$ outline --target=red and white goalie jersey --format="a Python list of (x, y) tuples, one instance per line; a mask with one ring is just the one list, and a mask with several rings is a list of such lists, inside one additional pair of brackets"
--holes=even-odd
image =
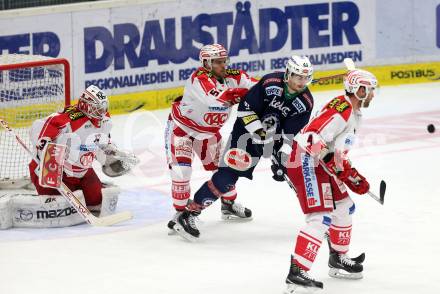
[(60, 113), (55, 113), (44, 119), (41, 119), (34, 122), (31, 129), (31, 140), (38, 157), (46, 144), (49, 141), (68, 146), (68, 156), (65, 162), (64, 171), (69, 177), (82, 178), (92, 166), (92, 164), (100, 147), (109, 144), (110, 133), (112, 126), (111, 119), (108, 112), (101, 121), (88, 118), (85, 114), (77, 109), (76, 106), (70, 106)]
[(248, 76), (243, 70), (227, 69), (224, 83), (219, 82), (209, 71), (202, 67), (199, 67), (186, 82), (182, 99), (173, 103), (171, 115), (175, 123), (190, 136), (194, 138), (201, 139), (209, 138), (218, 132), (227, 120), (230, 114), (231, 109), (230, 105), (234, 104), (238, 102), (235, 98), (242, 98), (252, 86), (256, 84), (257, 80)]
[(310, 146), (314, 146), (312, 151), (320, 152), (322, 147), (326, 148), (325, 153), (329, 153), (333, 152), (340, 159), (345, 159), (348, 152), (355, 143), (356, 131), (360, 126), (362, 114), (359, 110), (354, 110), (348, 97), (342, 95), (335, 98), (326, 105), (323, 108), (302, 130), (299, 134), (296, 135), (295, 140), (302, 148), (310, 148)]

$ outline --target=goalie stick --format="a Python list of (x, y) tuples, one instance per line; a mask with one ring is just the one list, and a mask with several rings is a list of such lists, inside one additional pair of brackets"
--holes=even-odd
[[(315, 84), (324, 81), (329, 80), (335, 78), (340, 78), (344, 77), (347, 73), (341, 73), (343, 74), (338, 74), (324, 77), (313, 79), (311, 82), (311, 84)], [(355, 66), (353, 60), (350, 58), (345, 58), (344, 61), (343, 61), (348, 71), (351, 71), (355, 69)]]
[[(126, 211), (111, 215), (99, 218), (94, 216), (86, 206), (82, 204), (69, 188), (62, 182), (59, 188), (56, 188), (59, 192), (78, 212), (83, 218), (86, 222), (93, 226), (108, 226), (132, 219), (133, 215), (130, 211)], [(5, 130), (11, 135), (15, 137), (16, 140), (32, 158), (38, 162), (39, 160), (32, 153), (23, 141), (8, 124), (4, 119), (0, 119), (0, 123)]]

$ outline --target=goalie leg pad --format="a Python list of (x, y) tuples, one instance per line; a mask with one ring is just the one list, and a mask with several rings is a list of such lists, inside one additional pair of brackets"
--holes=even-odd
[[(17, 194), (9, 194), (0, 198), (0, 228), (5, 229), (13, 227), (32, 228), (66, 227), (76, 225), (84, 222), (83, 218), (78, 214), (75, 208), (71, 207), (69, 203), (62, 196), (46, 195), (39, 195), (28, 193), (19, 193)], [(82, 191), (75, 191), (74, 194), (83, 204), (85, 203)]]
[(117, 186), (107, 184), (103, 186), (102, 191), (102, 203), (99, 205), (92, 206), (88, 206), (89, 210), (94, 212), (99, 213), (99, 217), (102, 217), (114, 214), (117, 207), (118, 199), (121, 189)]
[(102, 200), (100, 217), (110, 215), (115, 213), (117, 207), (118, 199), (120, 192), (121, 191), (119, 187), (115, 186), (111, 186), (111, 187), (104, 188), (102, 191)]

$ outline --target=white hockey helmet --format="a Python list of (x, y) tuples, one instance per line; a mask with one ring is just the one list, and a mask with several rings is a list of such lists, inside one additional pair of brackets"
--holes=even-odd
[[(374, 89), (378, 86), (378, 82), (376, 77), (371, 73), (367, 71), (359, 69), (351, 70), (344, 79), (344, 86), (347, 93), (353, 94), (357, 99), (362, 100), (366, 99), (370, 91), (374, 91)], [(360, 87), (365, 87), (366, 94), (365, 97), (361, 98), (357, 96), (357, 92)]]
[(199, 59), (203, 67), (205, 67), (204, 62), (206, 60), (208, 64), (211, 68), (212, 66), (212, 60), (215, 59), (223, 58), (227, 58), (227, 64), (229, 60), (228, 57), (228, 53), (224, 46), (220, 44), (209, 44), (211, 45), (206, 45), (201, 48), (200, 51), (199, 55)]
[(289, 58), (289, 59), (286, 64), (286, 68), (284, 78), (284, 82), (286, 82), (287, 83), (290, 78), (295, 75), (304, 76), (308, 77), (307, 78), (307, 84), (311, 82), (313, 78), (314, 69), (308, 57), (306, 56), (302, 56), (294, 55)]
[(82, 94), (79, 99), (78, 104), (78, 109), (90, 118), (100, 119), (104, 118), (108, 110), (108, 99), (104, 92), (95, 85), (92, 85), (86, 88)]

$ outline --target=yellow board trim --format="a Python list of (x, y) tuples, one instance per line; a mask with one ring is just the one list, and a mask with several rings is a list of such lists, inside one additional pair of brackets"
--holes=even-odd
[[(433, 62), (429, 63), (407, 64), (381, 66), (361, 67), (376, 75), (380, 86), (419, 83), (436, 82), (440, 82), (440, 62)], [(177, 87), (168, 89), (154, 90), (109, 96), (111, 115), (124, 114), (130, 113), (139, 109), (146, 110), (153, 110), (169, 108), (176, 97), (183, 95), (183, 87)], [(36, 119), (44, 117), (52, 113), (53, 105), (38, 104), (13, 108), (0, 109), (0, 116), (7, 121), (13, 128), (25, 127), (29, 126), (31, 122)], [(342, 78), (335, 78), (318, 83), (310, 86), (310, 91), (324, 91), (342, 89)], [(314, 77), (317, 78), (344, 73), (345, 69), (325, 71), (318, 71)], [(77, 101), (72, 101), (73, 105)]]
[[(395, 85), (415, 83), (440, 82), (440, 62), (433, 62), (429, 63), (407, 64), (381, 66), (361, 67), (371, 72), (377, 76), (380, 86), (389, 85)], [(152, 110), (169, 108), (173, 100), (178, 96), (183, 95), (183, 87), (174, 88), (117, 95), (110, 96), (110, 111), (111, 115), (128, 113), (137, 109)], [(311, 91), (324, 91), (342, 89), (342, 78), (332, 79), (310, 86)], [(322, 77), (344, 73), (345, 69), (337, 69), (339, 70), (323, 71), (317, 72), (314, 78)]]

